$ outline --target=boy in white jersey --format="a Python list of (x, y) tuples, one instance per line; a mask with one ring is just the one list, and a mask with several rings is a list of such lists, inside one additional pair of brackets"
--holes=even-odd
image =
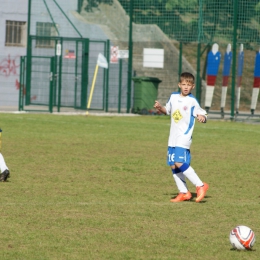
[(185, 179), (187, 177), (196, 187), (197, 195), (196, 202), (200, 202), (204, 198), (209, 186), (207, 183), (203, 183), (190, 165), (191, 156), (190, 155), (190, 148), (192, 141), (192, 135), (195, 123), (195, 119), (202, 123), (206, 123), (207, 117), (206, 111), (201, 108), (195, 97), (191, 94), (191, 90), (195, 88), (195, 78), (191, 73), (185, 72), (181, 74), (179, 84), (180, 92), (173, 92), (165, 106), (163, 106), (156, 100), (154, 106), (158, 112), (166, 114), (171, 116), (171, 124), (168, 142), (168, 152), (167, 163), (171, 168), (179, 193), (177, 197), (171, 200), (171, 202), (177, 202), (189, 200), (193, 197), (187, 187)]

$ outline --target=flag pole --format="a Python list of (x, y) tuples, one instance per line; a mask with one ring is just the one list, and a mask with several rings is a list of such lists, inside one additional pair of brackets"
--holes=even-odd
[(86, 115), (89, 115), (89, 111), (91, 103), (94, 90), (96, 79), (98, 71), (99, 66), (103, 68), (108, 68), (108, 63), (105, 57), (100, 53), (99, 53), (97, 61), (97, 64), (95, 70), (93, 79), (90, 93), (88, 102), (87, 107)]
[(89, 99), (88, 101), (86, 115), (90, 114), (89, 113), (89, 111), (88, 111), (90, 107), (91, 103), (94, 90), (94, 88), (95, 84), (98, 71), (98, 66), (99, 68), (98, 63), (96, 66), (94, 75), (91, 88)]

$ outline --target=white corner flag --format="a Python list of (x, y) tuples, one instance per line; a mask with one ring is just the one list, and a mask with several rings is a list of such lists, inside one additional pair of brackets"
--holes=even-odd
[(87, 107), (86, 115), (90, 114), (89, 113), (88, 111), (90, 107), (91, 103), (94, 90), (96, 79), (98, 71), (99, 66), (100, 67), (108, 69), (108, 63), (106, 57), (100, 53), (99, 53), (96, 66), (93, 79), (92, 84), (91, 90), (90, 93), (88, 102)]
[(103, 67), (101, 68), (106, 68), (107, 70), (108, 66), (108, 63), (106, 57), (100, 53), (99, 53), (97, 61), (98, 66)]

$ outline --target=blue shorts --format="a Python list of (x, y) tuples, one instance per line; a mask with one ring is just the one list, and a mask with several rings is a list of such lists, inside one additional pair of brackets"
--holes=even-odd
[(179, 147), (168, 147), (167, 158), (167, 165), (171, 166), (174, 165), (175, 162), (181, 163), (185, 163), (189, 165), (190, 165), (191, 157), (190, 150), (185, 148)]

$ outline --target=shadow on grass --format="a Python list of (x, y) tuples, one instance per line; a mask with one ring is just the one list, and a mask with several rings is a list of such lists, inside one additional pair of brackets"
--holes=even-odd
[(257, 250), (255, 249), (250, 249), (240, 250), (233, 248), (231, 248), (230, 251), (244, 252), (249, 252), (247, 251), (251, 252), (255, 252)]

